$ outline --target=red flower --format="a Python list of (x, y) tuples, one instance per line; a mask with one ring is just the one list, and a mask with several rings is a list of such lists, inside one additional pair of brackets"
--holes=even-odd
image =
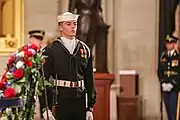
[(6, 74), (8, 71), (7, 69), (6, 71), (3, 75), (0, 82), (0, 88), (1, 90), (5, 88), (5, 83), (7, 80)]
[(33, 44), (31, 44), (30, 47), (31, 48), (35, 50), (36, 51), (37, 51), (38, 47), (37, 45)]
[(16, 95), (16, 93), (14, 89), (12, 88), (7, 88), (4, 92), (4, 97), (6, 98), (15, 97)]
[(10, 64), (14, 61), (15, 57), (13, 54), (8, 60), (8, 64)]
[(1, 82), (4, 82), (2, 83), (6, 82), (7, 79), (6, 74), (8, 72), (5, 72), (2, 77), (1, 80)]
[(23, 47), (24, 52), (25, 51), (28, 51), (28, 46), (27, 45)]
[(25, 64), (29, 67), (32, 67), (33, 66), (33, 62), (29, 60), (25, 60)]
[(5, 83), (4, 82), (0, 82), (0, 90), (3, 90), (5, 87)]
[(6, 74), (8, 71), (7, 69), (6, 71), (3, 75), (0, 82), (0, 88), (1, 90), (5, 88), (5, 83), (7, 80)]
[(33, 56), (32, 52), (27, 50), (26, 52), (26, 50), (24, 51), (25, 57), (32, 57)]
[(24, 73), (21, 69), (18, 69), (13, 72), (13, 76), (15, 79), (19, 79), (23, 77)]

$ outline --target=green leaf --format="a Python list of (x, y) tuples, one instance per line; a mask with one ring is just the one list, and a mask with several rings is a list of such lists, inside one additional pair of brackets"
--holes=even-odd
[(23, 79), (17, 80), (17, 83), (22, 83), (26, 82), (26, 77), (21, 78)]
[(6, 75), (8, 79), (14, 78), (13, 77), (13, 75), (9, 72), (8, 71)]
[(32, 57), (30, 60), (34, 63), (36, 63), (35, 59)]
[(31, 73), (34, 73), (36, 70), (36, 68), (32, 68), (34, 69), (31, 69)]
[(45, 80), (44, 83), (45, 86), (50, 86), (53, 85), (49, 82)]
[(10, 79), (7, 80), (7, 81), (12, 83), (16, 80), (12, 78)]

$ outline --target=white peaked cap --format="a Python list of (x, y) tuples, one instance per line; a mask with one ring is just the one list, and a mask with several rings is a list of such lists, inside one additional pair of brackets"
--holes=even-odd
[(66, 12), (61, 15), (57, 16), (57, 20), (58, 22), (69, 21), (73, 20), (77, 21), (77, 20), (79, 16), (78, 14), (74, 14), (70, 12)]

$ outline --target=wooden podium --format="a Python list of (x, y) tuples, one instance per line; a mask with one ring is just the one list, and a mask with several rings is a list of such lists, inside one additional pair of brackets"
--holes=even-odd
[(135, 70), (123, 70), (119, 72), (120, 76), (120, 80), (121, 90), (120, 95), (121, 96), (117, 97), (117, 108), (118, 120), (140, 120), (141, 118), (141, 108), (142, 106), (141, 101), (141, 97), (139, 95), (139, 76)]
[(131, 97), (138, 96), (139, 94), (139, 76), (135, 70), (123, 70), (119, 72), (120, 79), (121, 93), (119, 93), (125, 97)]
[(110, 120), (110, 87), (114, 79), (114, 75), (113, 74), (103, 73), (95, 73), (95, 81), (97, 96), (96, 103), (94, 107), (94, 113), (93, 111), (94, 116), (94, 120)]

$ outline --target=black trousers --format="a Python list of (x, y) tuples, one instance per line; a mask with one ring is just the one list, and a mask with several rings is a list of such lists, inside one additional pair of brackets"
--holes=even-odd
[[(59, 120), (85, 120), (86, 118), (86, 112), (85, 101), (84, 97), (82, 98), (67, 98), (67, 99), (63, 97), (62, 96), (61, 91), (59, 95), (58, 96), (58, 106), (56, 110), (56, 119)], [(70, 96), (72, 95), (70, 94), (65, 94)]]

